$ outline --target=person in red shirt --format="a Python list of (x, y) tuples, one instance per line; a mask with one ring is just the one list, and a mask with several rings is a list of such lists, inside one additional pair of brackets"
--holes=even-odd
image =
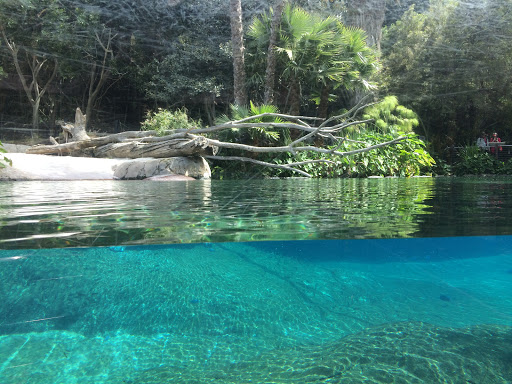
[[(501, 140), (498, 136), (496, 132), (494, 132), (489, 141), (492, 142), (501, 142)], [(495, 146), (491, 146), (491, 153), (495, 153), (496, 149), (496, 147)], [(499, 151), (502, 151), (502, 147), (500, 145), (499, 147)]]

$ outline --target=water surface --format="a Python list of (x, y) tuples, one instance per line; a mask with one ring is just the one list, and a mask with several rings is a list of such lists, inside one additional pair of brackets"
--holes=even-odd
[(267, 240), (351, 239), (490, 235), (511, 234), (512, 229), (509, 212), (512, 205), (512, 194), (506, 193), (511, 183), (510, 179), (488, 178), (415, 178), (411, 179), (351, 179), (319, 180), (291, 179), (285, 180), (203, 181), (163, 183), (136, 181), (4, 182), (0, 199), (0, 248), (36, 248), (168, 243), (224, 242)]
[(167, 183), (94, 181), (3, 183), (0, 203), (0, 382), (9, 384), (86, 383), (340, 383), (507, 383), (512, 381), (512, 273), (509, 180), (497, 178), (419, 179), (208, 181)]

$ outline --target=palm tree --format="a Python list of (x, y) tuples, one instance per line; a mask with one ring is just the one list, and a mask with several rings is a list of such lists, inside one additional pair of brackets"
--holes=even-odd
[[(275, 49), (278, 55), (278, 68), (279, 78), (284, 89), (288, 90), (287, 103), (289, 114), (298, 115), (301, 101), (305, 88), (317, 95), (316, 100), (319, 106), (319, 114), (324, 118), (327, 114), (327, 108), (331, 90), (341, 87), (348, 89), (356, 87), (370, 88), (373, 84), (369, 81), (370, 75), (376, 70), (376, 59), (372, 49), (365, 44), (366, 35), (361, 29), (345, 26), (335, 17), (322, 18), (316, 14), (311, 14), (300, 8), (287, 5), (283, 12), (279, 37)], [(271, 15), (265, 14), (259, 18), (255, 19), (249, 29), (248, 35), (252, 38), (250, 47), (253, 51), (253, 58), (260, 59), (265, 56), (269, 43)], [(257, 79), (261, 77), (253, 74), (252, 79)], [(259, 68), (257, 62), (255, 68)]]
[(316, 76), (316, 80), (320, 85), (319, 97), (317, 100), (319, 107), (319, 117), (327, 117), (329, 99), (334, 96), (330, 94), (331, 91), (339, 88), (346, 90), (362, 90), (366, 91), (376, 89), (376, 84), (371, 81), (371, 77), (378, 70), (378, 63), (376, 58), (374, 49), (368, 46), (366, 42), (367, 38), (366, 33), (361, 29), (353, 27), (347, 27), (341, 23), (337, 23), (336, 43), (333, 50), (334, 54), (328, 57), (327, 62), (321, 66), (322, 70)]

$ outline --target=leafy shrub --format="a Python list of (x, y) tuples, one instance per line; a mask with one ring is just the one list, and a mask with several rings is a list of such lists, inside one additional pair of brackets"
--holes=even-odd
[[(476, 146), (469, 146), (460, 150), (459, 155), (459, 159), (453, 167), (454, 174), (459, 175), (464, 175), (468, 174), (472, 175), (491, 174), (497, 173), (501, 162), (497, 162), (495, 158), (488, 152), (483, 151)], [(505, 172), (505, 167), (502, 171)]]
[[(4, 168), (8, 165), (7, 164), (12, 166), (12, 161), (4, 156), (2, 155), (0, 155), (0, 168)], [(0, 154), (2, 153), (6, 153), (6, 151), (3, 146), (2, 142), (0, 140)]]
[[(435, 162), (425, 149), (425, 144), (413, 134), (407, 134), (407, 139), (396, 144), (383, 147), (370, 151), (342, 157), (334, 155), (324, 155), (312, 152), (299, 152), (295, 158), (290, 157), (277, 163), (290, 163), (300, 161), (315, 160), (322, 159), (331, 161), (331, 163), (323, 163), (305, 164), (300, 168), (316, 177), (357, 177), (380, 176), (394, 176), (407, 177), (430, 173)], [(341, 152), (346, 152), (387, 141), (393, 140), (397, 135), (377, 133), (367, 133), (359, 136), (357, 139), (365, 143), (344, 142), (337, 150)]]
[[(294, 156), (288, 153), (274, 154), (260, 154), (254, 155), (259, 160), (281, 164), (287, 164), (304, 161), (315, 160), (329, 160), (330, 162), (312, 163), (300, 165), (299, 168), (315, 177), (357, 177), (380, 176), (395, 176), (408, 177), (423, 174), (430, 174), (436, 162), (425, 149), (425, 143), (412, 133), (412, 129), (418, 125), (417, 117), (414, 112), (398, 104), (397, 98), (393, 96), (387, 96), (381, 102), (363, 110), (363, 119), (373, 120), (372, 122), (349, 127), (345, 132), (349, 137), (359, 142), (347, 141), (329, 147), (340, 152), (348, 152), (395, 139), (401, 136), (407, 136), (406, 140), (370, 151), (343, 157), (335, 155), (328, 155), (315, 152), (299, 152)], [(240, 177), (252, 173), (257, 173), (261, 176), (274, 177), (282, 177), (297, 176), (296, 173), (280, 169), (273, 169), (244, 163), (237, 165), (231, 165), (231, 169), (214, 169), (213, 173), (223, 177)], [(262, 141), (254, 139), (263, 137), (257, 135), (268, 134), (273, 130), (257, 131), (250, 128), (230, 133), (239, 135), (230, 138), (255, 145), (261, 145)], [(263, 113), (261, 107), (255, 107), (251, 102), (251, 109), (236, 107), (232, 107), (233, 119), (237, 120), (248, 116)], [(280, 145), (287, 145), (291, 139), (278, 136)]]
[(435, 161), (435, 163), (432, 168), (432, 173), (436, 175), (441, 175), (445, 176), (453, 174), (452, 173), (452, 168), (450, 164), (444, 159), (440, 157), (434, 153), (431, 153), (431, 154)]
[(419, 124), (418, 118), (415, 112), (399, 104), (397, 97), (392, 95), (384, 97), (381, 101), (376, 104), (366, 108), (363, 113), (362, 118), (366, 120), (369, 119), (373, 119), (373, 123), (364, 125), (367, 131), (375, 131), (383, 133), (394, 133), (400, 131), (400, 132), (411, 133)]
[(496, 173), (502, 175), (512, 175), (512, 159), (507, 160), (509, 161), (503, 162), (499, 162), (496, 168)]
[(159, 136), (169, 134), (178, 129), (191, 129), (200, 126), (200, 122), (196, 122), (188, 117), (187, 112), (185, 108), (172, 111), (166, 109), (158, 108), (159, 109), (155, 112), (148, 111), (146, 118), (140, 127), (144, 130), (155, 130)]

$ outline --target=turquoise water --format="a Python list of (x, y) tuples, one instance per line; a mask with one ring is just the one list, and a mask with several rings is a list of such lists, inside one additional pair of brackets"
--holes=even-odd
[[(210, 183), (39, 183), (6, 183), (7, 197), (0, 199), (2, 212), (0, 274), (0, 383), (13, 383), (475, 383), (512, 383), (512, 237), (507, 234), (510, 201), (505, 180), (417, 180), (304, 181), (300, 180)], [(248, 236), (274, 241), (242, 241)], [(170, 239), (177, 239), (175, 244), (155, 244)]]

